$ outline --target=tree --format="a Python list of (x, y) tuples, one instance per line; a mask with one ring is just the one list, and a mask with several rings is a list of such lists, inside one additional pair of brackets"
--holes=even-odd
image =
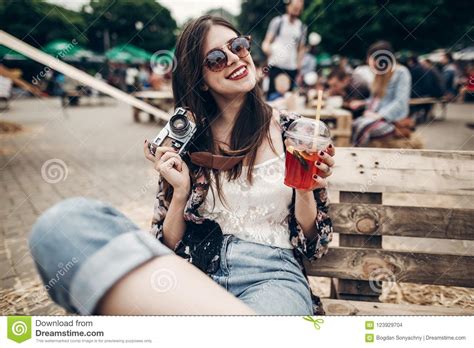
[(472, 0), (428, 0), (406, 1), (375, 0), (370, 1), (358, 0), (340, 0), (333, 2), (321, 0), (314, 0), (306, 8), (302, 18), (309, 26), (309, 31), (317, 31), (323, 38), (322, 47), (333, 54), (340, 54), (352, 57), (363, 58), (369, 45), (377, 40), (384, 39), (390, 41), (396, 50), (409, 50), (420, 53), (424, 53), (442, 47), (457, 49), (459, 45), (469, 43), (469, 30), (473, 35)]
[(235, 26), (239, 25), (238, 24), (237, 21), (236, 16), (232, 15), (230, 12), (225, 9), (221, 7), (222, 8), (217, 8), (208, 10), (204, 13), (206, 14), (216, 16), (224, 18), (234, 25)]
[(87, 42), (87, 37), (82, 33), (85, 27), (85, 23), (81, 15), (73, 11), (68, 10), (60, 6), (54, 5), (41, 0), (2, 0), (0, 3), (0, 28), (13, 35), (36, 47), (41, 47), (48, 42), (55, 39), (62, 39), (69, 40), (76, 39), (79, 43), (83, 44)]
[(238, 17), (239, 28), (244, 34), (248, 34), (252, 36), (253, 45), (252, 49), (254, 53), (252, 55), (258, 59), (263, 59), (264, 55), (261, 49), (261, 43), (263, 42), (269, 24), (272, 18), (281, 15), (285, 13), (285, 5), (283, 1), (253, 0), (243, 0), (241, 6), (241, 12)]
[[(304, 23), (308, 25), (308, 33), (315, 31), (322, 35), (321, 49), (333, 54), (345, 55), (356, 58), (364, 58), (368, 46), (376, 40), (384, 39), (390, 41), (397, 50), (409, 50), (421, 53), (429, 52), (434, 49), (443, 47), (454, 50), (466, 45), (471, 44), (474, 33), (474, 20), (472, 14), (472, 0), (428, 0), (406, 1), (374, 0), (305, 0), (305, 9), (301, 17)], [(241, 13), (238, 18), (240, 29), (251, 34), (259, 46), (263, 39), (269, 23), (272, 18), (285, 12), (284, 1), (253, 0), (243, 0), (241, 8)]]
[(98, 51), (104, 51), (104, 45), (113, 46), (119, 44), (131, 43), (150, 52), (154, 52), (161, 49), (169, 49), (174, 46), (176, 38), (175, 34), (177, 26), (168, 9), (167, 9), (154, 0), (117, 1), (113, 2), (106, 0), (91, 0), (89, 5), (84, 6), (81, 12), (87, 23), (92, 23), (88, 31), (88, 35), (91, 41), (89, 46)]

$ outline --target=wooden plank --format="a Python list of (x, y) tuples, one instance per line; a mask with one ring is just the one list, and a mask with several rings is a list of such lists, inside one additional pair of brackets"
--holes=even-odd
[(162, 90), (158, 91), (141, 91), (133, 93), (133, 95), (137, 98), (142, 99), (163, 100), (173, 100), (173, 94), (171, 90)]
[(37, 87), (31, 84), (17, 76), (9, 69), (3, 66), (0, 66), (0, 75), (8, 78), (12, 80), (13, 83), (24, 90), (29, 92), (34, 95), (40, 98), (46, 97), (45, 96), (45, 94)]
[(474, 315), (474, 309), (454, 307), (434, 306), (427, 306), (411, 304), (402, 304), (380, 303), (357, 301), (352, 301), (329, 299), (321, 299), (326, 315), (454, 315)]
[(374, 288), (380, 287), (380, 281), (410, 282), (415, 283), (468, 287), (474, 287), (474, 256), (448, 255), (436, 253), (416, 253), (365, 248), (334, 247), (330, 249), (327, 255), (311, 263), (305, 261), (305, 268), (309, 276), (323, 276), (343, 279), (366, 280), (371, 281)]
[[(352, 117), (352, 115), (350, 111), (344, 109), (334, 108), (322, 108), (321, 111), (321, 120), (328, 119), (334, 119), (338, 117)], [(313, 118), (314, 118), (316, 114), (316, 108), (300, 108), (291, 111), (306, 117)]]
[(449, 151), (394, 149), (368, 148), (340, 148), (336, 150), (334, 172), (329, 181), (329, 189), (340, 191), (373, 192), (426, 193), (460, 195), (474, 195), (474, 151)]
[(10, 48), (26, 56), (31, 59), (62, 73), (90, 87), (121, 101), (164, 120), (168, 121), (170, 117), (167, 113), (124, 92), (106, 83), (105, 81), (99, 80), (84, 72), (58, 59), (39, 50), (28, 44), (5, 32), (0, 29), (0, 44)]
[(334, 142), (335, 146), (338, 147), (347, 147), (351, 146), (350, 136), (336, 136)]
[[(373, 301), (378, 302), (380, 294), (369, 282), (360, 280), (354, 280), (340, 279), (334, 283), (337, 293), (337, 298), (346, 300)], [(365, 234), (353, 235), (341, 234), (339, 237), (339, 245), (342, 247), (350, 247), (369, 248), (382, 249), (382, 237), (379, 235), (371, 235)], [(382, 204), (382, 194), (379, 193), (340, 192), (340, 202), (349, 203), (365, 203)]]
[(444, 97), (440, 98), (428, 97), (423, 97), (421, 98), (414, 98), (410, 99), (409, 104), (412, 105), (417, 105), (436, 104), (438, 103), (445, 104), (448, 102), (448, 98)]
[(470, 209), (432, 208), (396, 206), (386, 206), (375, 204), (351, 203), (336, 203), (329, 206), (335, 232), (353, 235), (381, 235), (415, 237), (422, 237), (464, 240), (474, 240), (474, 211)]

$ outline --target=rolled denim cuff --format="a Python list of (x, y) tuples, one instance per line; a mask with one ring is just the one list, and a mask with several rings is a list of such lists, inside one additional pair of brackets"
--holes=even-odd
[(70, 300), (79, 313), (83, 315), (87, 315), (94, 314), (97, 308), (98, 303), (110, 288), (129, 272), (148, 261), (158, 256), (174, 254), (170, 249), (151, 236), (149, 232), (141, 231), (132, 231), (120, 235), (113, 239), (87, 259), (81, 266), (71, 283)]

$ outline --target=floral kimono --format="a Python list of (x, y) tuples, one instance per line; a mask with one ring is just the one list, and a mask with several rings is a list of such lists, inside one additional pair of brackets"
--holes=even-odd
[[(199, 175), (199, 167), (191, 163), (184, 158), (190, 169), (196, 173), (197, 178), (192, 184), (191, 192), (184, 211), (184, 219), (186, 223), (186, 229), (182, 240), (178, 242), (174, 249), (175, 253), (188, 261), (206, 273), (211, 274), (217, 271), (220, 261), (220, 251), (224, 236), (218, 222), (199, 216), (198, 209), (205, 201), (210, 185), (203, 174)], [(332, 239), (332, 223), (328, 213), (328, 199), (326, 189), (314, 189), (313, 194), (317, 204), (318, 211), (315, 223), (317, 233), (314, 239), (308, 241), (295, 217), (295, 202), (296, 192), (293, 188), (292, 202), (288, 208), (287, 222), (288, 220), (290, 242), (294, 248), (294, 255), (306, 277), (306, 273), (302, 263), (304, 259), (311, 261), (320, 258), (327, 253), (329, 243)], [(163, 188), (163, 181), (160, 176), (154, 208), (151, 233), (163, 243), (163, 225), (170, 202), (165, 199)], [(285, 132), (293, 121), (300, 116), (290, 113), (280, 113), (280, 124), (283, 140), (285, 140)], [(312, 294), (313, 310), (315, 315), (324, 313), (319, 297)]]

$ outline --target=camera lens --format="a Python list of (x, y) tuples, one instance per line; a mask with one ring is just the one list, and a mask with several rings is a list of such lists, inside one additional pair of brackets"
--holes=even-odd
[(189, 126), (189, 120), (183, 115), (175, 115), (171, 118), (170, 123), (170, 127), (173, 133), (175, 133), (180, 135), (186, 133), (187, 130)]

